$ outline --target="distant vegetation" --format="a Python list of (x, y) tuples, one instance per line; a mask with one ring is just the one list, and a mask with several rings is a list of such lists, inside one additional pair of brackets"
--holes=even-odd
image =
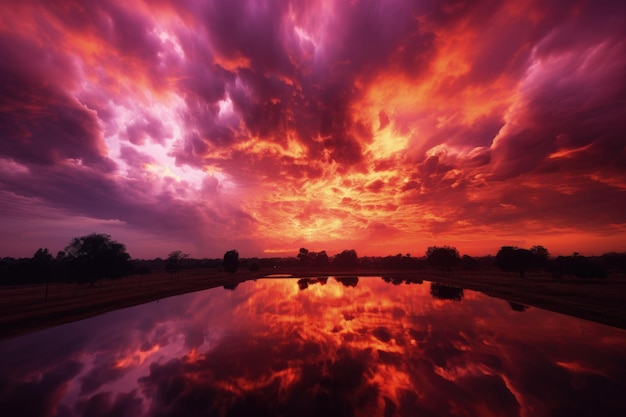
[(120, 278), (129, 274), (133, 271), (134, 267), (124, 245), (111, 239), (109, 235), (101, 234), (92, 234), (84, 236), (73, 238), (63, 251), (59, 251), (54, 258), (47, 248), (39, 248), (31, 258), (18, 259), (4, 258), (0, 261), (0, 275), (2, 284), (41, 283), (60, 281), (94, 284), (97, 280), (105, 278), (110, 279)]
[[(547, 249), (538, 245), (528, 249), (509, 246), (503, 246), (495, 256), (475, 257), (460, 254), (454, 246), (432, 246), (427, 248), (425, 256), (413, 257), (409, 253), (380, 257), (359, 257), (355, 249), (347, 249), (330, 257), (325, 250), (317, 252), (302, 248), (294, 257), (276, 258), (240, 258), (237, 250), (228, 250), (222, 259), (194, 259), (178, 250), (171, 252), (165, 259), (159, 258), (148, 260), (131, 259), (124, 244), (111, 239), (108, 234), (94, 234), (73, 238), (65, 249), (53, 256), (46, 247), (37, 249), (31, 258), (0, 258), (0, 284), (10, 285), (61, 282), (74, 282), (92, 285), (100, 279), (116, 279), (132, 274), (145, 274), (155, 271), (168, 271), (174, 281), (182, 270), (212, 268), (234, 273), (243, 267), (251, 271), (275, 271), (283, 269), (344, 270), (380, 270), (382, 276), (386, 270), (412, 270), (450, 273), (455, 270), (466, 271), (487, 271), (500, 270), (523, 279), (530, 273), (548, 273), (555, 281), (569, 278), (592, 279), (604, 278), (610, 273), (626, 274), (626, 253), (608, 253), (602, 256), (586, 257), (576, 253), (570, 256), (551, 257)], [(344, 285), (356, 285), (357, 280), (345, 279)], [(303, 281), (298, 284), (305, 287), (314, 282)]]
[(439, 247), (435, 246), (427, 248), (426, 255), (426, 260), (429, 265), (439, 268), (444, 268), (448, 271), (450, 271), (452, 267), (456, 267), (460, 262), (461, 259), (459, 253), (456, 248), (448, 246)]
[(544, 266), (548, 259), (547, 249), (545, 252), (545, 259), (543, 256), (539, 256), (531, 250), (517, 248), (507, 246), (500, 249), (496, 256), (496, 263), (498, 267), (505, 271), (519, 273), (520, 278), (524, 278), (526, 271), (532, 268), (538, 268)]
[(224, 263), (224, 268), (227, 272), (234, 273), (236, 272), (239, 266), (239, 254), (237, 250), (231, 250), (226, 252), (223, 259)]
[(132, 270), (132, 264), (130, 260), (130, 256), (126, 251), (125, 245), (111, 239), (110, 235), (94, 234), (73, 238), (64, 251), (58, 254), (59, 265), (70, 281), (94, 283), (97, 279), (108, 278), (119, 278), (128, 275)]
[(185, 254), (178, 250), (170, 253), (165, 261), (165, 270), (170, 273), (173, 274), (182, 270), (184, 260), (189, 258), (189, 254)]

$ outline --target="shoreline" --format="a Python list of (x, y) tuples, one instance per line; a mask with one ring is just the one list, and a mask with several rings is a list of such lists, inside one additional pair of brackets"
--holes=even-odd
[(531, 275), (525, 279), (497, 271), (454, 271), (448, 275), (436, 271), (390, 270), (383, 271), (359, 269), (345, 270), (286, 268), (279, 271), (240, 271), (234, 274), (213, 270), (188, 270), (175, 274), (160, 272), (143, 275), (137, 275), (117, 280), (100, 281), (93, 286), (73, 284), (55, 283), (48, 286), (46, 299), (46, 285), (0, 287), (0, 341), (56, 326), (96, 316), (111, 311), (155, 301), (172, 296), (224, 286), (234, 286), (247, 280), (262, 279), (273, 273), (288, 274), (293, 277), (278, 277), (269, 279), (335, 276), (388, 277), (438, 282), (480, 292), (490, 296), (599, 323), (626, 330), (626, 277), (622, 276), (590, 281), (574, 280), (554, 281), (545, 274)]

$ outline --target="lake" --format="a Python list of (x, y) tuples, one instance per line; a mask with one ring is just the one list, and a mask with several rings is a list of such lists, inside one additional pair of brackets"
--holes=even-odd
[(405, 282), (379, 278), (330, 278), (314, 279), (262, 279), (241, 283), (233, 289), (217, 288), (153, 302), (0, 342), (0, 409), (5, 416), (383, 416), (626, 416), (626, 331), (490, 297), (479, 293), (427, 282)]

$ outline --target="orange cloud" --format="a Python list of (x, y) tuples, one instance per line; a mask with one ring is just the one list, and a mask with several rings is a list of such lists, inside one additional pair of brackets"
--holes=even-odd
[[(263, 248), (314, 246), (334, 251), (350, 247), (369, 255), (420, 251), (432, 244), (451, 244), (471, 250), (473, 255), (493, 253), (505, 242), (553, 243), (558, 247), (593, 253), (623, 239), (624, 216), (620, 197), (626, 181), (622, 141), (625, 50), (621, 27), (607, 16), (621, 15), (622, 4), (598, 8), (580, 1), (563, 6), (530, 0), (513, 4), (383, 2), (373, 9), (368, 2), (323, 1), (294, 4), (127, 2), (105, 1), (92, 4), (23, 2), (0, 8), (0, 50), (8, 63), (1, 67), (0, 123), (8, 139), (0, 143), (0, 159), (21, 169), (3, 177), (2, 187), (14, 200), (33, 199), (48, 210), (62, 210), (68, 219), (83, 215), (92, 225), (115, 220), (126, 226), (127, 246), (143, 257), (162, 256), (172, 250), (166, 242), (183, 245), (195, 256), (221, 256), (226, 247), (238, 246), (243, 255), (262, 255)], [(9, 236), (27, 229), (33, 249), (9, 245), (2, 248), (16, 256), (28, 256), (40, 245), (58, 246), (60, 229), (51, 221), (45, 232), (26, 216), (16, 225), (14, 217), (2, 231)], [(604, 237), (606, 244), (572, 248), (571, 242), (542, 232), (566, 230), (579, 235)], [(84, 199), (51, 190), (95, 190), (104, 182), (111, 191), (104, 202), (101, 193)], [(175, 227), (162, 227), (167, 212), (184, 212), (187, 220), (178, 219)], [(145, 251), (144, 241), (164, 241)], [(145, 170), (149, 163), (165, 176)], [(588, 212), (601, 214), (589, 222)]]

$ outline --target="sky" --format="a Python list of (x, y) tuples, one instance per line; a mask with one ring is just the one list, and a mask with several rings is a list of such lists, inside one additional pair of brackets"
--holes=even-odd
[(423, 1), (393, 0), (232, 1), (168, 0), (26, 1), (0, 3), (0, 256), (31, 256), (40, 247), (60, 251), (76, 236), (101, 232), (126, 245), (130, 255), (137, 258), (163, 257), (177, 249), (198, 257), (219, 257), (234, 248), (244, 257), (296, 256), (300, 247), (332, 253), (354, 248), (360, 256), (405, 253), (420, 257), (431, 245), (453, 245), (464, 255), (495, 254), (502, 245), (547, 247), (552, 254), (595, 254), (626, 249), (626, 2), (616, 0)]

